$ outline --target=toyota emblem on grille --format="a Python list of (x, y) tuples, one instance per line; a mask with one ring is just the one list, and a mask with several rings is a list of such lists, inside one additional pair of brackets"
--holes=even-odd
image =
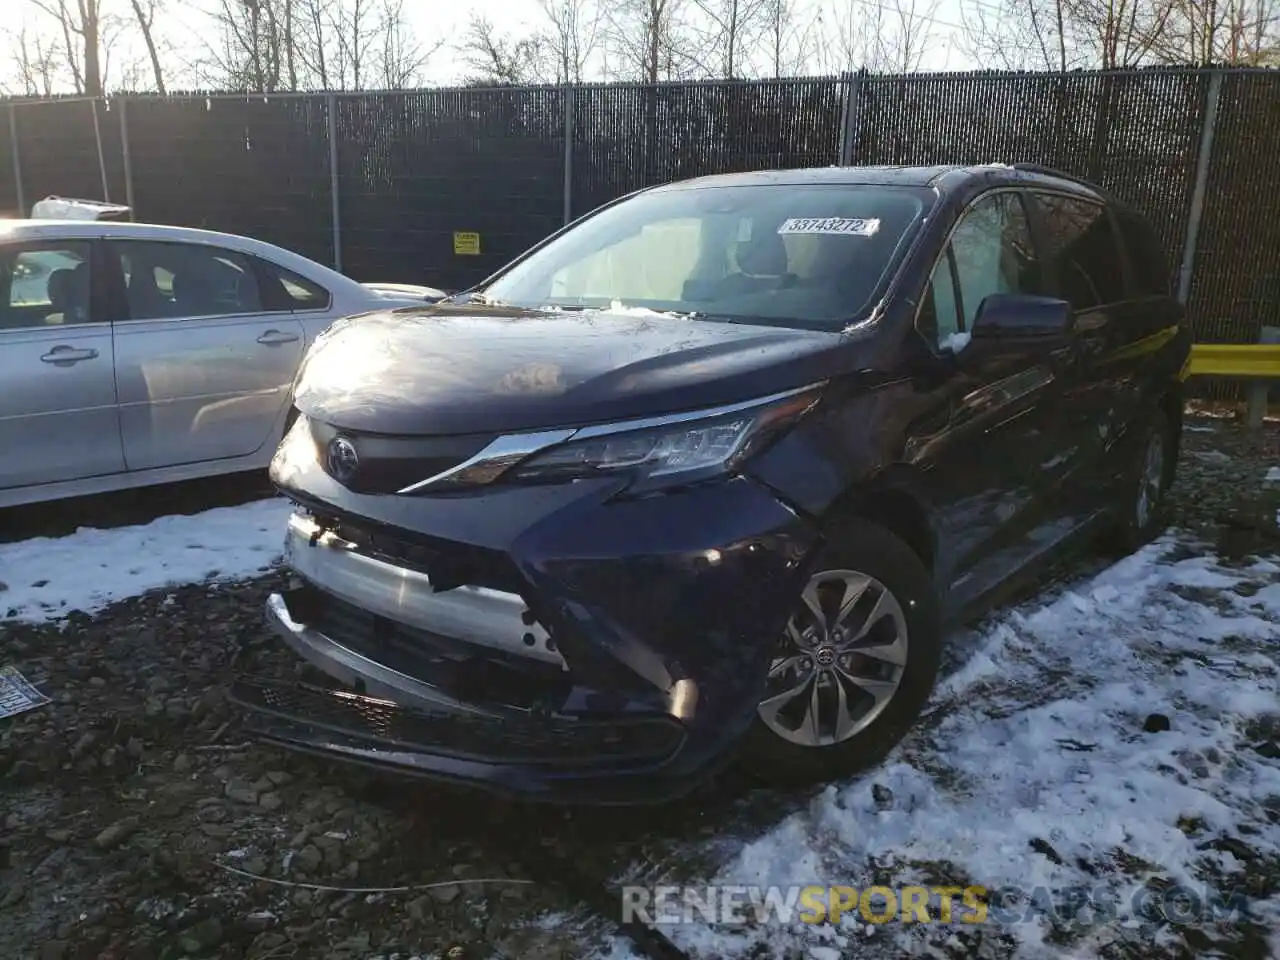
[(326, 458), (329, 473), (340, 482), (347, 482), (354, 476), (358, 468), (359, 460), (357, 452), (353, 444), (344, 437), (336, 437), (328, 443)]

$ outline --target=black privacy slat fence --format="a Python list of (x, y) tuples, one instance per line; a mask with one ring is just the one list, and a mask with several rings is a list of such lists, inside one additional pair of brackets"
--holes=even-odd
[(128, 202), (138, 220), (195, 226), (248, 235), (292, 249), (362, 280), (416, 282), (456, 289), (472, 285), (568, 221), (635, 189), (677, 179), (733, 171), (845, 164), (1040, 163), (1095, 180), (1149, 214), (1161, 236), (1198, 341), (1256, 343), (1263, 327), (1280, 323), (1280, 71), (1153, 69), (1057, 74), (858, 75), (780, 80), (479, 89), (469, 88), (366, 93), (155, 95), (0, 101), (0, 213), (29, 213), (32, 202), (50, 194)]

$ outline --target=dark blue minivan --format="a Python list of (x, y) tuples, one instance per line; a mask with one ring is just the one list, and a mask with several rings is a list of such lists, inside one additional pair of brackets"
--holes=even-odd
[(1131, 550), (1157, 533), (1178, 450), (1189, 341), (1161, 245), (1145, 217), (1092, 185), (1042, 167), (993, 165), (925, 168), (829, 168), (716, 176), (639, 191), (577, 220), (475, 288), (437, 305), (362, 315), (337, 323), (308, 353), (295, 384), (296, 419), (272, 463), (272, 480), (295, 505), (285, 540), (291, 588), (269, 598), (268, 619), (284, 641), (318, 670), (315, 683), (246, 676), (234, 688), (261, 738), (308, 752), (560, 802), (625, 803), (671, 799), (734, 759), (764, 777), (810, 780), (841, 777), (884, 756), (916, 719), (932, 690), (947, 626), (984, 611), (1069, 548), (1104, 537)]

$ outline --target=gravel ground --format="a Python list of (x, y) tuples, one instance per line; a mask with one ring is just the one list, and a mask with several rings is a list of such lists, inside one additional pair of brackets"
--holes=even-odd
[[(287, 676), (299, 667), (261, 627), (261, 607), (277, 576), (246, 583), (187, 586), (121, 602), (95, 618), (73, 615), (63, 627), (0, 624), (0, 663), (14, 664), (53, 699), (49, 705), (0, 723), (0, 956), (8, 958), (205, 958), (536, 957), (581, 957), (585, 941), (601, 942), (617, 902), (601, 885), (631, 865), (661, 861), (676, 846), (767, 823), (805, 798), (760, 791), (744, 796), (737, 781), (715, 784), (687, 802), (637, 815), (533, 809), (425, 784), (399, 781), (243, 743), (224, 692), (231, 674), (246, 666)], [(1243, 557), (1280, 552), (1276, 528), (1280, 483), (1263, 481), (1268, 468), (1280, 463), (1280, 429), (1275, 423), (1253, 436), (1224, 418), (1190, 419), (1170, 520), (1216, 542), (1222, 556)], [(208, 505), (214, 488), (220, 504), (261, 494), (260, 483), (223, 483), (177, 489), (161, 511), (133, 496), (0, 516), (3, 539), (68, 532), (80, 522), (137, 523), (159, 513), (193, 512)]]

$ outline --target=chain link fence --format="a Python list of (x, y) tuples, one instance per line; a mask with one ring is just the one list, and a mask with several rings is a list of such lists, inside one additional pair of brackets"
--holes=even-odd
[(1256, 343), (1264, 325), (1280, 325), (1280, 71), (1150, 69), (1060, 74), (853, 75), (786, 80), (267, 95), (220, 94), (7, 101), (0, 117), (0, 210), (23, 211), (49, 193), (126, 202), (139, 220), (189, 225), (249, 235), (290, 248), (360, 279), (427, 283), (456, 289), (473, 284), (571, 219), (632, 190), (675, 179), (741, 170), (849, 164), (1041, 163), (1092, 179), (1149, 214), (1163, 240), (1198, 341)]

